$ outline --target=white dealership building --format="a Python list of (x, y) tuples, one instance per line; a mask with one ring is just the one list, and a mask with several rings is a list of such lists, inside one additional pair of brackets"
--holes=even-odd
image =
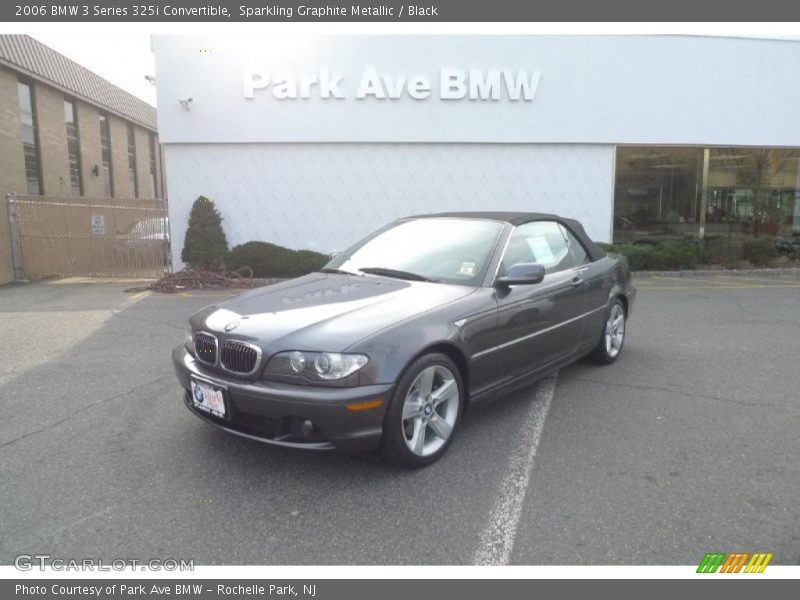
[(800, 231), (800, 44), (795, 40), (685, 36), (344, 36), (249, 38), (155, 36), (159, 131), (164, 150), (175, 262), (177, 268), (190, 206), (200, 194), (212, 198), (219, 208), (230, 245), (261, 239), (292, 248), (337, 252), (393, 218), (420, 213), (459, 210), (507, 210), (551, 212), (579, 219), (594, 240), (651, 238), (656, 241), (701, 236), (756, 234), (789, 235)]

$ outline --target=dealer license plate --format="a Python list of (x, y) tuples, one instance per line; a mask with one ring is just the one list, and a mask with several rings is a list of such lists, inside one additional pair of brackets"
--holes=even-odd
[(191, 384), (192, 400), (193, 406), (197, 409), (217, 417), (222, 418), (226, 418), (226, 409), (223, 389), (203, 382), (197, 381), (192, 379)]

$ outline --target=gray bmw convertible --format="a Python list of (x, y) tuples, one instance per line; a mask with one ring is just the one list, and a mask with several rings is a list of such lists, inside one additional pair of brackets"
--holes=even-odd
[(335, 257), (319, 272), (247, 292), (202, 310), (190, 318), (184, 344), (174, 350), (173, 361), (189, 411), (228, 432), (269, 443), (306, 449), (378, 450), (391, 462), (418, 468), (440, 459), (452, 441), (464, 411), (480, 402), (501, 397), (585, 356), (608, 365), (619, 358), (635, 294), (626, 259), (603, 252), (576, 221), (548, 214), (467, 212), (416, 216), (394, 221)]

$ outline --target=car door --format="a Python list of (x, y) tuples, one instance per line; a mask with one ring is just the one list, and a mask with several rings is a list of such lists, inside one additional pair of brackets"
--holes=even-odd
[(540, 369), (575, 351), (582, 335), (582, 316), (586, 310), (585, 288), (580, 270), (583, 265), (575, 265), (565, 234), (558, 223), (551, 221), (537, 221), (518, 226), (511, 235), (499, 267), (500, 276), (512, 264), (536, 262), (545, 265), (546, 273), (543, 281), (537, 284), (495, 288), (498, 315), (495, 357), (498, 373), (503, 373), (498, 382), (519, 377)]
[(606, 315), (605, 315), (611, 284), (611, 279), (606, 261), (601, 260), (593, 262), (577, 236), (566, 226), (560, 225), (565, 235), (574, 266), (573, 271), (583, 280), (586, 302), (585, 315), (581, 320), (582, 328), (580, 345), (586, 343), (592, 346), (597, 343), (603, 331)]

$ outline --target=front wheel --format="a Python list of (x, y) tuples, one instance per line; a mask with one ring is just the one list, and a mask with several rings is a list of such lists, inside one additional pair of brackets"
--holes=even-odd
[(381, 452), (386, 461), (409, 467), (422, 467), (433, 463), (443, 455), (453, 438), (462, 411), (464, 394), (462, 378), (457, 367), (447, 355), (432, 352), (415, 360), (399, 380), (385, 418)]
[(620, 299), (616, 298), (612, 302), (609, 308), (603, 332), (598, 344), (589, 356), (590, 359), (601, 364), (610, 364), (616, 361), (620, 354), (624, 343), (626, 311)]

